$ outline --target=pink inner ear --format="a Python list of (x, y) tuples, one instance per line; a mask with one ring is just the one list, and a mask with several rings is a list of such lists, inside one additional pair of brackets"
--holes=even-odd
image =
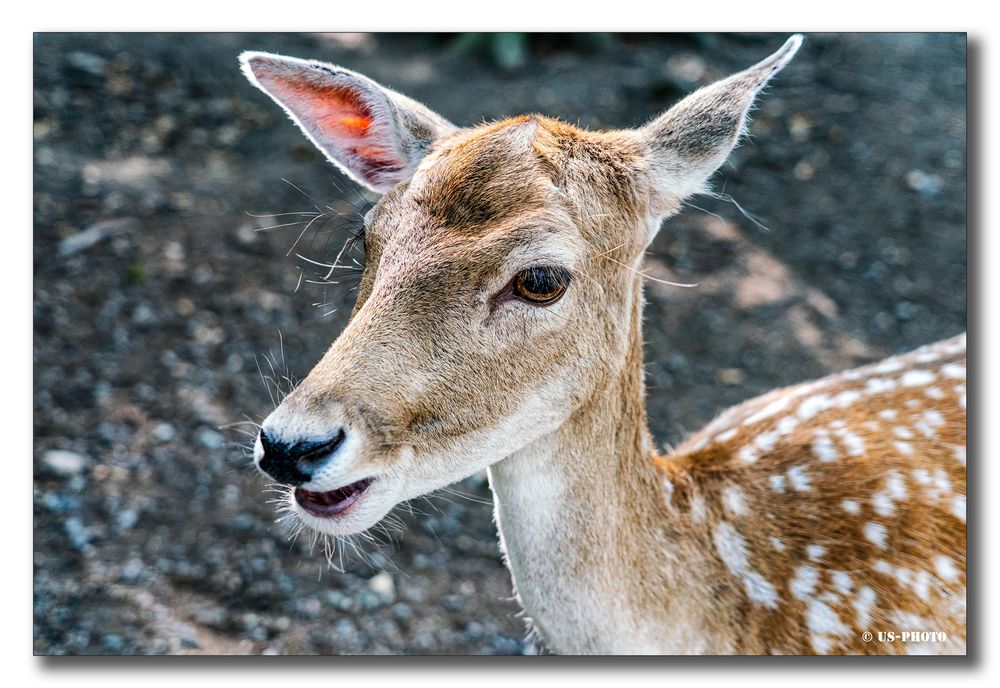
[(350, 89), (332, 86), (318, 85), (307, 82), (276, 79), (278, 88), (285, 100), (293, 110), (300, 110), (304, 124), (315, 127), (316, 133), (333, 141), (346, 137), (351, 138), (364, 138), (373, 122), (370, 109), (361, 99), (358, 93)]
[(296, 116), (306, 129), (344, 164), (371, 184), (380, 184), (386, 175), (398, 172), (404, 166), (388, 143), (371, 131), (374, 117), (371, 109), (354, 89), (276, 74), (268, 74), (261, 76), (266, 85)]

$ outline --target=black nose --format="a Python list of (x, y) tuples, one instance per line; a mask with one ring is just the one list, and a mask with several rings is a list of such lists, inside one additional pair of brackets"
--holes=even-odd
[(262, 430), (260, 434), (260, 441), (264, 452), (258, 467), (280, 483), (297, 486), (310, 481), (314, 473), (329, 461), (346, 438), (346, 433), (342, 428), (331, 438), (314, 441), (303, 441), (288, 443), (275, 440)]

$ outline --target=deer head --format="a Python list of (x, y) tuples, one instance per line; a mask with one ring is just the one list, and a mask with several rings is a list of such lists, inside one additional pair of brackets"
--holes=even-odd
[[(665, 217), (677, 211), (686, 197), (699, 192), (741, 138), (754, 97), (797, 51), (802, 37), (794, 36), (773, 55), (749, 69), (697, 91), (643, 128), (593, 133), (541, 116), (524, 116), (471, 128), (458, 128), (421, 105), (352, 71), (326, 64), (255, 52), (241, 55), (242, 68), (251, 82), (273, 98), (326, 156), (354, 180), (384, 195), (365, 219), (366, 262), (356, 306), (348, 326), (305, 379), (264, 422), (253, 457), (261, 470), (290, 487), (289, 502), (304, 524), (334, 536), (370, 528), (397, 503), (447, 485), (502, 460), (557, 429), (598, 390), (618, 383), (627, 361), (640, 365), (641, 257)], [(644, 416), (641, 397), (627, 412)]]

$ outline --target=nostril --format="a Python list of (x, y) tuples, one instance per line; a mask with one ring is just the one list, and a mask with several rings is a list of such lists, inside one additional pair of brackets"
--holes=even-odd
[(340, 428), (332, 437), (319, 440), (309, 440), (292, 443), (282, 442), (262, 430), (259, 436), (262, 455), (258, 463), (260, 469), (279, 482), (292, 485), (300, 485), (310, 481), (314, 473), (324, 465), (346, 440), (346, 431)]
[(340, 446), (346, 437), (345, 431), (341, 428), (333, 438), (327, 440), (299, 442), (292, 446), (290, 453), (294, 454), (297, 467), (302, 471), (310, 474), (324, 463)]

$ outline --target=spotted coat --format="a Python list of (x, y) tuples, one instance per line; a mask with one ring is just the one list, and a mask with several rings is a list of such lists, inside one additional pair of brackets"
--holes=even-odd
[[(713, 552), (718, 582), (716, 593), (720, 612), (736, 612), (745, 642), (738, 652), (794, 654), (964, 652), (966, 611), (966, 358), (964, 334), (882, 362), (772, 392), (728, 410), (669, 455), (655, 459), (664, 476), (665, 499), (691, 549)], [(878, 640), (879, 631), (933, 631), (945, 634), (927, 642), (892, 643)]]

